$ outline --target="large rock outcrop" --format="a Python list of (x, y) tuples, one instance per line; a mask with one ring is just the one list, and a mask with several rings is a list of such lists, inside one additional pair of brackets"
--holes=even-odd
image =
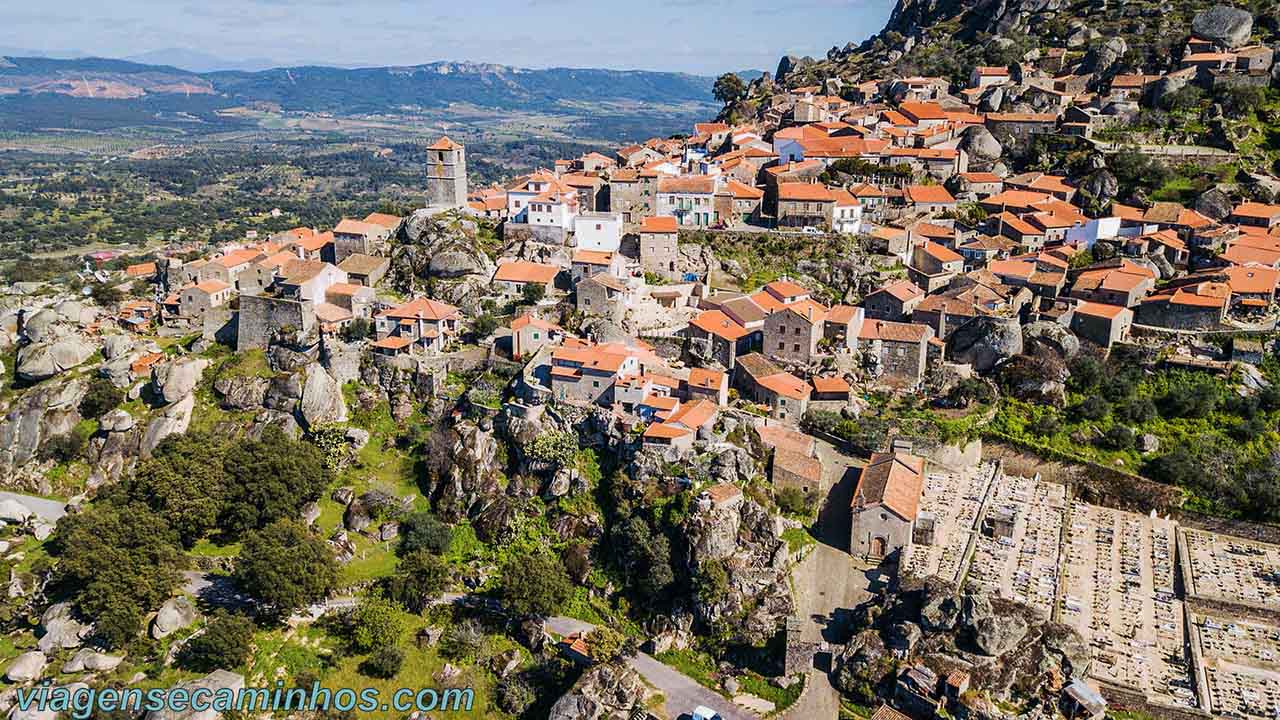
[(70, 381), (56, 381), (28, 389), (16, 398), (0, 418), (0, 477), (7, 478), (8, 487), (22, 486), (39, 490), (45, 481), (42, 473), (36, 472), (35, 465), (40, 447), (50, 438), (70, 432), (81, 419), (78, 406), (87, 389), (87, 383), (78, 378)]
[(1196, 14), (1193, 18), (1191, 28), (1192, 34), (1215, 43), (1229, 49), (1235, 49), (1247, 43), (1251, 36), (1253, 25), (1253, 17), (1251, 13), (1240, 8), (1224, 5), (1215, 5)]
[(723, 567), (728, 581), (725, 594), (712, 601), (698, 600), (693, 611), (698, 620), (709, 625), (724, 621), (735, 630), (741, 640), (750, 644), (760, 644), (768, 640), (794, 608), (788, 581), (791, 564), (787, 543), (783, 540), (781, 520), (739, 492), (730, 498), (717, 501), (703, 495), (684, 525), (689, 551), (688, 564), (692, 575), (717, 562)]
[(1018, 318), (989, 317), (979, 316), (955, 329), (947, 342), (954, 361), (971, 364), (980, 372), (988, 371), (1004, 360), (1022, 353), (1023, 349), (1023, 336)]
[(93, 356), (97, 349), (89, 340), (77, 334), (35, 343), (24, 347), (17, 353), (16, 373), (19, 378), (32, 382), (44, 380), (64, 372), (85, 362)]
[(157, 365), (153, 368), (151, 380), (156, 397), (165, 404), (176, 403), (194, 391), (200, 381), (204, 371), (208, 365), (208, 361), (202, 358), (187, 357), (177, 359), (171, 362)]
[(194, 407), (194, 395), (188, 394), (172, 404), (162, 409), (153, 417), (144, 434), (141, 443), (140, 451), (143, 457), (149, 457), (162, 440), (171, 435), (185, 433), (189, 427)]
[(597, 665), (583, 673), (576, 683), (552, 707), (548, 717), (552, 720), (628, 720), (636, 708), (643, 708), (648, 692), (647, 686), (637, 672), (623, 665), (606, 663)]
[(318, 363), (312, 363), (306, 367), (301, 399), (298, 408), (298, 413), (308, 429), (328, 423), (343, 422), (347, 419), (347, 411), (341, 385)]

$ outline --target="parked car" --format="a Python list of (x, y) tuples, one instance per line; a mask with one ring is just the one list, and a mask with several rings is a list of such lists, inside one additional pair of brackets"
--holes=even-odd
[(691, 720), (722, 720), (722, 716), (717, 712), (705, 706), (698, 706), (693, 711), (691, 715)]

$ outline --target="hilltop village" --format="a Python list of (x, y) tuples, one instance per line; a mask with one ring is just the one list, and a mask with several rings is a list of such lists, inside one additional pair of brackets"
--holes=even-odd
[[(1276, 532), (1277, 288), (1280, 283), (1280, 179), (1251, 169), (1185, 203), (1121, 196), (1117, 165), (1219, 167), (1239, 158), (1206, 145), (1119, 145), (1108, 134), (1185, 87), (1273, 90), (1276, 63), (1244, 10), (1217, 6), (1195, 16), (1176, 69), (1156, 75), (1106, 74), (1098, 60), (1046, 49), (1027, 62), (974, 67), (966, 80), (902, 76), (772, 89), (748, 119), (739, 110), (747, 86), (722, 77), (726, 113), (681, 135), (586, 153), (487, 188), (469, 185), (466, 146), (445, 136), (424, 147), (423, 207), (405, 215), (377, 209), (326, 228), (301, 227), (206, 248), (178, 241), (148, 253), (92, 251), (74, 283), (15, 283), (3, 296), (4, 395), (0, 431), (4, 563), (9, 571), (3, 703), (11, 718), (39, 718), (14, 707), (16, 686), (177, 682), (214, 688), (374, 677), (488, 691), (477, 717), (625, 718), (1048, 717), (1273, 718), (1280, 714), (1280, 533)], [(1036, 169), (1030, 149), (1049, 139), (1070, 144), (1074, 172)], [(128, 576), (100, 581), (99, 550)]]

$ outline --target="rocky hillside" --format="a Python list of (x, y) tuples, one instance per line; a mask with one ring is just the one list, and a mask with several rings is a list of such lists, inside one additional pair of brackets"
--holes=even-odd
[[(1153, 73), (1174, 67), (1192, 27), (1193, 16), (1215, 4), (1204, 0), (905, 0), (898, 1), (884, 29), (861, 44), (831, 49), (824, 59), (785, 57), (779, 63), (775, 78), (790, 88), (839, 77), (847, 81), (899, 75), (945, 76), (961, 82), (976, 65), (1005, 65), (1035, 58), (1043, 48), (1056, 47), (1068, 49), (1067, 63), (1090, 57), (1112, 60), (1116, 71)], [(1252, 39), (1270, 44), (1280, 39), (1280, 5), (1266, 0), (1248, 0), (1234, 3), (1253, 14)], [(1220, 17), (1208, 31), (1230, 33), (1239, 29), (1230, 18)], [(1109, 43), (1118, 37), (1123, 44)]]

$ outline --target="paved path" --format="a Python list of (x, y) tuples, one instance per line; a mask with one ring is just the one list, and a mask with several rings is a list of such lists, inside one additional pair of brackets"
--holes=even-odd
[(66, 514), (65, 502), (58, 500), (53, 500), (37, 496), (22, 494), (6, 491), (0, 491), (0, 500), (15, 500), (30, 509), (35, 515), (48, 522), (55, 523)]
[[(851, 499), (861, 461), (843, 454), (828, 442), (817, 440), (817, 453), (823, 468), (823, 488), (826, 500), (813, 530), (818, 543), (807, 557), (793, 570), (793, 586), (795, 590), (796, 616), (803, 624), (802, 639), (834, 647), (844, 642), (840, 616), (869, 598), (873, 577), (857, 565), (848, 553)], [(830, 651), (819, 650), (808, 673), (806, 690), (799, 701), (785, 712), (785, 717), (794, 720), (834, 720), (839, 716), (840, 696), (828, 678), (831, 662)]]

